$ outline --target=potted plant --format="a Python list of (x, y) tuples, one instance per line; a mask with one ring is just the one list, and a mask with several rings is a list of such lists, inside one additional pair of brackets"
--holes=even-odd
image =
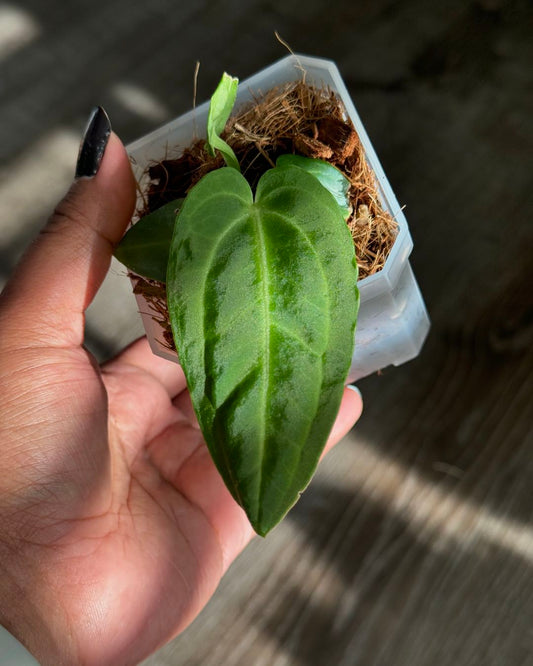
[[(128, 148), (140, 186), (139, 222), (127, 232), (115, 255), (129, 267), (148, 338), (154, 353), (182, 363), (198, 419), (213, 459), (232, 494), (244, 508), (256, 532), (265, 535), (291, 507), (312, 476), (338, 409), (344, 384), (391, 364), (397, 365), (417, 355), (429, 327), (428, 317), (407, 258), (413, 246), (406, 223), (335, 65), (329, 61), (291, 55), (238, 85), (237, 80), (225, 75), (210, 102), (137, 141)], [(356, 345), (353, 337), (358, 309)], [(205, 127), (206, 139), (196, 133)]]

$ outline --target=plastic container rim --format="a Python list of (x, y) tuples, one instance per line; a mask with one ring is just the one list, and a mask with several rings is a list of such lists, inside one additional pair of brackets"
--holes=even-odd
[[(413, 245), (406, 220), (381, 165), (335, 62), (327, 59), (299, 54), (292, 54), (280, 59), (239, 82), (238, 95), (242, 96), (244, 91), (251, 91), (254, 80), (275, 74), (291, 63), (296, 71), (300, 67), (324, 70), (332, 80), (335, 91), (339, 94), (348, 114), (352, 121), (364, 147), (366, 157), (374, 173), (385, 206), (398, 224), (398, 233), (383, 267), (374, 274), (358, 280), (357, 284), (362, 298), (366, 296), (373, 297), (373, 287), (384, 280), (393, 288), (404, 265), (411, 252)], [(208, 100), (128, 144), (125, 149), (133, 160), (133, 167), (136, 167), (135, 154), (149, 144), (182, 126), (188, 125), (204, 114), (206, 118), (210, 102)], [(196, 133), (199, 138), (205, 135), (205, 131), (200, 131)], [(390, 279), (393, 267), (396, 268), (392, 280)], [(287, 81), (296, 79), (286, 78)], [(401, 264), (396, 266), (399, 259)]]

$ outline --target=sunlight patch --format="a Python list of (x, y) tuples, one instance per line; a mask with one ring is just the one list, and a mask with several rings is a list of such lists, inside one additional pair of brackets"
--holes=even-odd
[(25, 11), (17, 7), (4, 3), (0, 3), (0, 60), (3, 60), (32, 41), (39, 35), (41, 31), (39, 26), (33, 17)]

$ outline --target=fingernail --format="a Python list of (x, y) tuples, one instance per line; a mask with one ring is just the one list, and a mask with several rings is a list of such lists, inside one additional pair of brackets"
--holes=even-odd
[(360, 390), (357, 386), (350, 384), (349, 384), (345, 387), (353, 391), (358, 394), (362, 401), (362, 394)]
[(102, 107), (98, 106), (91, 113), (80, 147), (76, 168), (75, 178), (92, 178), (97, 174), (111, 131), (111, 125), (108, 116)]

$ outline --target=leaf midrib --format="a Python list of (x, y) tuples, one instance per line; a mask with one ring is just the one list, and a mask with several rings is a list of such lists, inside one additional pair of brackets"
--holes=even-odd
[(262, 398), (263, 404), (261, 428), (262, 432), (260, 442), (261, 446), (260, 457), (261, 462), (259, 467), (260, 473), (258, 488), (258, 524), (261, 519), (260, 499), (263, 495), (264, 475), (264, 460), (266, 433), (266, 420), (267, 406), (269, 397), (270, 383), (270, 356), (271, 358), (270, 321), (271, 316), (269, 305), (270, 284), (266, 251), (266, 246), (264, 230), (261, 221), (259, 208), (254, 204), (251, 209), (258, 242), (260, 260), (261, 280), (263, 295), (264, 321), (264, 347), (265, 353), (262, 366), (263, 382), (263, 393)]
[[(320, 271), (326, 283), (328, 283), (324, 270), (322, 262), (316, 250), (307, 233), (298, 226), (293, 223), (290, 217), (271, 209), (267, 207), (269, 215), (280, 218), (286, 223), (291, 226), (306, 239), (309, 248), (319, 260)], [(288, 488), (291, 487), (299, 465), (304, 452), (303, 448), (300, 447), (298, 458), (298, 465), (294, 466), (290, 475), (290, 481), (287, 485)], [(272, 193), (261, 199), (261, 203), (265, 203), (272, 195)], [(312, 427), (310, 423), (304, 438), (307, 439)], [(321, 384), (321, 390), (323, 387), (323, 372), (324, 366), (322, 361), (321, 368), (322, 379)], [(329, 339), (331, 331), (331, 327), (328, 323), (327, 330), (327, 338)], [(261, 466), (261, 490), (262, 492), (263, 470)], [(328, 290), (328, 312), (330, 307), (330, 295)], [(282, 189), (291, 189), (292, 186), (285, 186), (285, 188), (278, 188), (278, 192)]]

